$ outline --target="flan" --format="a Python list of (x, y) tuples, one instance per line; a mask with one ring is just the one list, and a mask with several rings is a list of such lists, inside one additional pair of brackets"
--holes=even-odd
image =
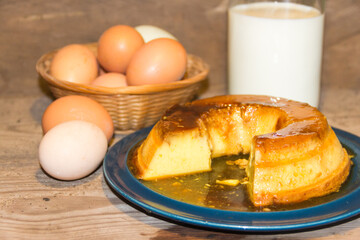
[(266, 206), (274, 204), (285, 204), (303, 201), (313, 197), (322, 196), (338, 190), (349, 174), (351, 163), (348, 155), (322, 113), (308, 104), (269, 96), (239, 95), (227, 95), (198, 100), (182, 105), (177, 105), (170, 108), (154, 126), (147, 137), (137, 150), (134, 164), (137, 169), (137, 178), (145, 180), (152, 180), (202, 172), (211, 171), (211, 162), (213, 158), (230, 155), (249, 154), (249, 162), (246, 168), (246, 173), (248, 177), (247, 189), (250, 200), (256, 206)]

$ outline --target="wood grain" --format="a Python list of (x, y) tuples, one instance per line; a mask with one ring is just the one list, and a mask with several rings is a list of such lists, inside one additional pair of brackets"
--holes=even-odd
[[(117, 24), (137, 25), (142, 24), (153, 24), (168, 30), (178, 37), (188, 51), (203, 58), (211, 67), (208, 84), (201, 97), (225, 94), (227, 89), (226, 76), (226, 0), (203, 0), (193, 1), (179, 0), (167, 1), (163, 0), (103, 1), (47, 1), (1, 0), (0, 5), (0, 187), (0, 239), (204, 239), (319, 239), (323, 240), (360, 239), (360, 219), (356, 218), (349, 221), (325, 228), (311, 231), (283, 234), (239, 234), (197, 229), (168, 222), (146, 214), (130, 205), (112, 191), (104, 179), (101, 168), (86, 178), (70, 182), (58, 181), (46, 175), (39, 166), (37, 149), (42, 136), (41, 125), (41, 115), (53, 99), (44, 81), (39, 78), (35, 70), (35, 62), (42, 54), (70, 43), (84, 43), (97, 41), (100, 34), (108, 27)], [(350, 0), (339, 1), (327, 0), (321, 103), (320, 108), (332, 125), (360, 136), (360, 24), (360, 1)], [(125, 135), (116, 135), (114, 143)]]

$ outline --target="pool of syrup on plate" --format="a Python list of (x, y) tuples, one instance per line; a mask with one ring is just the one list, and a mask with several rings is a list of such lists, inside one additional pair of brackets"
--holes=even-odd
[[(246, 184), (239, 184), (236, 186), (230, 186), (216, 183), (216, 180), (233, 179), (237, 179), (241, 180), (246, 178), (245, 170), (236, 165), (229, 165), (226, 161), (233, 161), (242, 158), (248, 158), (248, 155), (229, 156), (216, 158), (212, 160), (212, 171), (170, 178), (148, 181), (138, 180), (148, 188), (160, 194), (173, 199), (190, 204), (211, 208), (233, 211), (253, 212), (272, 211), (285, 211), (305, 208), (314, 206), (331, 201), (342, 195), (338, 192), (332, 193), (322, 197), (317, 197), (298, 203), (282, 205), (275, 205), (264, 207), (257, 207), (253, 206), (248, 196), (246, 188)], [(131, 160), (127, 161), (128, 167), (134, 176), (136, 175), (136, 170)], [(129, 159), (133, 159), (133, 154), (140, 143), (130, 150)], [(352, 151), (347, 148), (350, 156)]]

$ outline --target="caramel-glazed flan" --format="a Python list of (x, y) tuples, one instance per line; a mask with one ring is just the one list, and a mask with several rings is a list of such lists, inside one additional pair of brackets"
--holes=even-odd
[(265, 206), (273, 204), (283, 204), (303, 201), (313, 197), (322, 196), (338, 190), (349, 174), (351, 162), (346, 151), (329, 125), (325, 116), (315, 108), (307, 104), (274, 97), (245, 95), (230, 95), (198, 100), (181, 106), (177, 105), (169, 109), (155, 125), (138, 149), (134, 162), (137, 169), (137, 177), (144, 180), (151, 180), (201, 172), (211, 171), (211, 160), (216, 157), (242, 153), (249, 154), (249, 161), (246, 171), (248, 178), (247, 188), (250, 199), (255, 206)]

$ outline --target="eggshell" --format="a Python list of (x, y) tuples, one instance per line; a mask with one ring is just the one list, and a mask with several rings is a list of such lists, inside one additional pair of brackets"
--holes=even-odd
[(91, 84), (93, 86), (98, 86), (110, 88), (123, 87), (127, 86), (126, 78), (124, 74), (118, 73), (105, 73), (95, 79)]
[(63, 180), (73, 180), (82, 178), (93, 172), (101, 163), (107, 151), (108, 142), (102, 130), (96, 125), (87, 121), (73, 120), (57, 125), (44, 135), (39, 146), (39, 156), (40, 164), (45, 171), (50, 175), (55, 178)]
[(185, 48), (176, 40), (165, 38), (159, 38), (151, 41), (142, 46), (135, 54), (131, 60), (127, 70), (127, 79), (128, 85), (140, 85), (166, 83), (173, 82), (179, 80), (183, 77), (186, 70), (187, 60), (187, 54)]
[(100, 64), (106, 71), (112, 72), (125, 73), (130, 60), (134, 54), (144, 43), (142, 36), (132, 27), (125, 25), (116, 25), (106, 30), (100, 37), (98, 41), (98, 55), (97, 57)]
[(168, 38), (172, 39), (177, 40), (173, 35), (165, 30), (155, 26), (151, 25), (140, 25), (135, 27), (135, 29), (141, 34), (143, 38), (145, 43), (146, 43), (154, 39), (161, 38)]
[(108, 73), (100, 64), (99, 67), (98, 76), (97, 77), (102, 75)]
[(95, 55), (86, 47), (82, 45), (76, 44), (72, 44), (66, 46), (62, 48), (55, 54), (51, 63), (50, 70), (50, 74), (57, 79), (81, 84), (88, 84), (96, 78), (98, 74), (98, 64)]
[(77, 95), (70, 95), (63, 97), (59, 98), (50, 104), (45, 111), (42, 118), (42, 125), (43, 133), (45, 134), (51, 129), (57, 125), (64, 122), (74, 120), (82, 120), (90, 122), (95, 124), (101, 128), (109, 141), (112, 137), (114, 130), (113, 122), (111, 117), (107, 110), (99, 103), (89, 97)]

